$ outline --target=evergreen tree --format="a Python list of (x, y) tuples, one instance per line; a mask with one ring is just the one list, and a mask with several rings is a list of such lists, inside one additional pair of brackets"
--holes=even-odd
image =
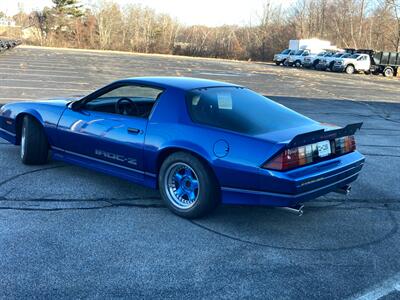
[(79, 17), (83, 16), (82, 5), (78, 5), (78, 0), (52, 0), (55, 6), (54, 9), (58, 15), (62, 16)]

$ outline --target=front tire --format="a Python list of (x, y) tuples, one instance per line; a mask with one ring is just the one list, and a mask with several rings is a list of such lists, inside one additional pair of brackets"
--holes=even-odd
[(169, 209), (174, 213), (180, 216), (188, 219), (199, 218), (209, 213), (217, 206), (220, 201), (220, 191), (214, 174), (205, 164), (196, 157), (186, 152), (176, 152), (166, 158), (161, 167), (158, 182), (160, 191), (162, 198)]
[(23, 117), (23, 121), (21, 133), (21, 139), (20, 156), (23, 163), (27, 165), (41, 165), (47, 163), (48, 159), (49, 149), (47, 138), (43, 130), (43, 128), (36, 119), (28, 115)]
[(345, 72), (348, 74), (353, 74), (355, 71), (355, 69), (353, 65), (349, 65), (345, 68)]

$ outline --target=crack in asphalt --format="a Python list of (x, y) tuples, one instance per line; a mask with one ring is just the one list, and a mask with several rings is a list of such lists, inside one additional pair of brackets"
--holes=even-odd
[(7, 196), (2, 196), (1, 198), (0, 196), (0, 201), (19, 202), (27, 201), (38, 202), (66, 202), (64, 203), (73, 202), (99, 202), (103, 201), (104, 202), (109, 201), (107, 202), (118, 201), (127, 201), (148, 200), (161, 200), (161, 198), (159, 197), (141, 197), (125, 198), (121, 199), (115, 198), (99, 198), (77, 199), (66, 199), (68, 198), (61, 199), (41, 198), (37, 198), (15, 199), (9, 199), (5, 197)]
[(291, 247), (279, 246), (263, 243), (248, 240), (224, 233), (211, 228), (197, 222), (193, 220), (189, 220), (189, 222), (198, 227), (209, 232), (209, 233), (217, 235), (221, 237), (245, 244), (279, 250), (298, 251), (323, 252), (332, 252), (348, 250), (364, 248), (378, 244), (384, 241), (389, 239), (393, 236), (398, 233), (399, 229), (399, 225), (395, 217), (391, 211), (387, 211), (392, 225), (392, 229), (382, 237), (378, 239), (364, 243), (357, 244), (357, 245), (332, 248), (321, 247), (319, 248), (307, 248)]
[(372, 153), (368, 153), (364, 152), (361, 154), (368, 156), (384, 157), (391, 157), (400, 158), (400, 155), (384, 154)]
[(367, 128), (362, 127), (362, 129), (363, 131), (368, 130), (384, 131), (391, 131), (400, 132), (400, 129), (393, 129), (377, 128), (371, 128), (365, 127)]
[(7, 179), (0, 182), (0, 187), (11, 181), (12, 181), (22, 176), (23, 176), (35, 173), (42, 171), (54, 169), (66, 167), (64, 165), (54, 166), (37, 169), (32, 170), (17, 174), (17, 175), (10, 177)]
[(144, 208), (165, 208), (165, 205), (159, 204), (140, 204), (134, 203), (136, 204), (128, 203), (114, 203), (106, 201), (103, 201), (110, 204), (108, 205), (89, 207), (76, 207), (44, 208), (21, 207), (17, 207), (5, 206), (4, 207), (0, 206), (0, 210), (4, 210), (25, 211), (35, 211), (46, 212), (63, 211), (86, 210), (97, 210), (109, 208), (125, 207)]
[(400, 148), (400, 145), (379, 145), (363, 144), (357, 143), (357, 146), (373, 147), (376, 147), (381, 148), (379, 147), (388, 148)]

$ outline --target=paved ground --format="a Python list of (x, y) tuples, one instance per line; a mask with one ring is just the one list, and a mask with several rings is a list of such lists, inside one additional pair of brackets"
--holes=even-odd
[(358, 75), (335, 74), (278, 67), (269, 64), (172, 57), (42, 49), (21, 47), (0, 56), (0, 102), (83, 94), (121, 77), (148, 75), (179, 75), (220, 79), (250, 86), (284, 104), (318, 120), (340, 124), (363, 121), (364, 126), (357, 136), (360, 151), (366, 155), (367, 161), (361, 177), (353, 186), (353, 194), (347, 198), (332, 193), (309, 203), (302, 218), (276, 209), (241, 207), (221, 207), (213, 215), (200, 220), (188, 221), (172, 215), (161, 203), (158, 193), (111, 177), (55, 162), (43, 168), (22, 166), (18, 157), (19, 148), (0, 142), (0, 298), (24, 297), (169, 298), (258, 298), (282, 299), (286, 298), (337, 299), (363, 297), (367, 299), (398, 299), (400, 295), (400, 183), (400, 88), (398, 79)]

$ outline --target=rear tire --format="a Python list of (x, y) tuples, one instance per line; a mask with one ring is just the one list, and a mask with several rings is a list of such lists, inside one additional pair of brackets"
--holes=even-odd
[(386, 77), (392, 77), (394, 75), (394, 71), (393, 68), (389, 67), (386, 67), (383, 72), (383, 75)]
[(27, 165), (41, 165), (47, 163), (48, 159), (49, 149), (49, 145), (45, 134), (43, 128), (36, 119), (30, 116), (24, 116), (23, 121), (21, 133), (21, 141), (20, 154), (22, 162)]
[(294, 64), (296, 68), (300, 68), (302, 65), (301, 66), (301, 61), (297, 60), (297, 62), (296, 60)]
[(211, 212), (220, 203), (220, 190), (213, 172), (200, 160), (196, 157), (186, 152), (176, 152), (166, 158), (160, 169), (158, 181), (161, 196), (168, 208), (174, 213), (184, 218), (191, 219), (201, 217)]

